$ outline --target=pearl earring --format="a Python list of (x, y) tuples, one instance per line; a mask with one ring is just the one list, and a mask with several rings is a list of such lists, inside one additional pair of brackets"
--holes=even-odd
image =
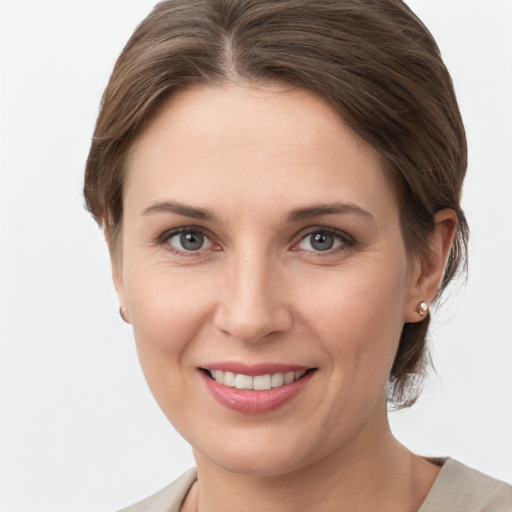
[(428, 304), (424, 301), (421, 301), (418, 305), (416, 309), (420, 316), (424, 316), (428, 313), (429, 309), (429, 308)]
[(127, 316), (128, 310), (126, 307), (120, 307), (119, 309), (119, 313), (124, 322), (129, 323), (130, 323)]

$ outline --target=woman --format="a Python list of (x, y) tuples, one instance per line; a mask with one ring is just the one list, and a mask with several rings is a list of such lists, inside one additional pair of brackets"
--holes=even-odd
[(105, 94), (87, 165), (84, 194), (89, 209), (106, 233), (122, 318), (133, 325), (140, 361), (149, 385), (163, 412), (193, 447), (197, 469), (154, 496), (126, 510), (206, 511), (253, 510), (509, 511), (512, 505), (512, 488), (451, 460), (428, 460), (411, 453), (390, 434), (386, 404), (405, 408), (414, 402), (425, 363), (425, 346), (430, 306), (464, 264), (468, 231), (459, 200), (467, 162), (465, 136), (451, 81), (430, 33), (400, 0), (337, 1), (269, 0), (168, 1), (158, 4), (137, 29), (118, 60)]

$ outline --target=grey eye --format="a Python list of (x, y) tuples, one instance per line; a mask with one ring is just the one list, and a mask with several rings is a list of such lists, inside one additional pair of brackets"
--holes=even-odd
[(176, 234), (169, 238), (168, 243), (175, 248), (182, 251), (196, 251), (209, 248), (212, 245), (210, 240), (202, 233), (199, 231), (185, 231)]
[(322, 230), (317, 231), (309, 234), (301, 240), (298, 246), (301, 250), (324, 251), (339, 247), (343, 242), (340, 236), (328, 231)]

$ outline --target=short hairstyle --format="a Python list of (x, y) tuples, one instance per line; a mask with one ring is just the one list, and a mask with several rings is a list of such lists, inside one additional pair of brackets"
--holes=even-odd
[[(466, 138), (451, 79), (432, 35), (402, 0), (169, 0), (159, 3), (137, 28), (118, 59), (103, 97), (86, 167), (84, 192), (87, 209), (108, 232), (114, 251), (118, 245), (123, 215), (122, 193), (127, 163), (134, 140), (165, 100), (177, 90), (199, 84), (282, 82), (308, 90), (326, 99), (354, 131), (380, 152), (399, 196), (401, 225), (405, 244), (409, 255), (421, 256), (428, 251), (428, 239), (434, 227), (434, 213), (445, 208), (453, 208), (458, 218), (456, 231), (439, 294), (466, 263), (468, 228), (460, 203), (462, 185), (467, 165)], [(426, 338), (430, 319), (429, 315), (419, 323), (405, 323), (389, 379), (388, 400), (397, 408), (409, 406), (416, 400), (428, 358)]]

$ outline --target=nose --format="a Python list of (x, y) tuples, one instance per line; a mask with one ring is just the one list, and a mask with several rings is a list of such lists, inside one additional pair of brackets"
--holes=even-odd
[(278, 264), (271, 262), (269, 256), (254, 254), (248, 255), (234, 255), (227, 261), (222, 285), (219, 290), (218, 305), (215, 315), (214, 322), (215, 326), (225, 334), (241, 342), (249, 343), (266, 342), (287, 331), (291, 328), (293, 320), (290, 307), (286, 302), (284, 282), (285, 278), (278, 268)]

